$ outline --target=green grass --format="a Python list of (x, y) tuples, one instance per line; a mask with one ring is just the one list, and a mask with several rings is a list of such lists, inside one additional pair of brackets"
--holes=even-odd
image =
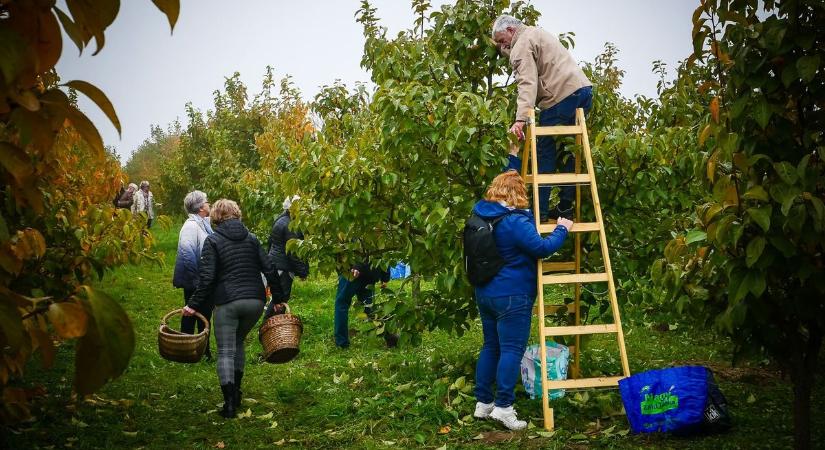
[[(690, 362), (711, 365), (730, 404), (735, 419), (735, 430), (723, 435), (690, 439), (625, 435), (628, 426), (616, 391), (585, 391), (554, 402), (557, 430), (550, 438), (542, 434), (540, 400), (529, 400), (519, 386), (516, 408), (532, 422), (530, 430), (512, 434), (493, 424), (469, 419), (474, 403), (470, 389), (475, 359), (482, 340), (478, 323), (465, 336), (457, 337), (438, 332), (426, 334), (420, 347), (386, 350), (381, 339), (362, 332), (353, 337), (350, 350), (336, 350), (331, 338), (335, 279), (312, 277), (306, 282), (296, 282), (292, 305), (305, 324), (300, 357), (285, 366), (256, 362), (260, 347), (253, 332), (248, 339), (243, 412), (250, 411), (251, 417), (225, 421), (215, 413), (222, 401), (213, 361), (189, 365), (166, 362), (157, 353), (157, 330), (161, 316), (182, 304), (182, 293), (170, 286), (177, 234), (172, 230), (157, 232), (159, 250), (165, 253), (165, 267), (151, 265), (122, 267), (97, 284), (125, 307), (133, 322), (138, 338), (134, 355), (126, 373), (86, 401), (71, 401), (72, 355), (70, 344), (61, 345), (55, 366), (44, 371), (36, 360), (28, 367), (27, 380), (45, 387), (48, 395), (35, 400), (35, 422), (3, 430), (0, 445), (18, 449), (55, 448), (214, 448), (221, 443), (228, 449), (282, 446), (313, 448), (465, 447), (482, 449), (494, 443), (503, 448), (783, 448), (792, 445), (791, 386), (774, 371), (758, 366), (730, 369), (730, 343), (708, 331), (683, 328), (661, 333), (641, 324), (625, 327), (632, 372)], [(582, 364), (589, 373), (619, 371), (614, 342), (602, 338), (591, 340)], [(815, 408), (814, 442), (825, 442), (825, 417)], [(821, 405), (825, 399), (821, 380), (812, 404)], [(350, 325), (362, 329), (354, 309)], [(466, 377), (465, 392), (461, 392), (461, 377)]]

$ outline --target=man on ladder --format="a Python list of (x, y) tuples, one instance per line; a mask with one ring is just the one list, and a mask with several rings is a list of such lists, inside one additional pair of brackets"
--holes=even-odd
[[(515, 75), (518, 88), (517, 110), (515, 122), (510, 129), (520, 140), (524, 139), (524, 127), (528, 117), (528, 112), (537, 106), (541, 109), (538, 120), (538, 126), (565, 125), (575, 125), (576, 108), (583, 108), (587, 113), (592, 105), (592, 85), (574, 59), (556, 36), (538, 27), (526, 26), (519, 20), (509, 15), (501, 15), (494, 21), (492, 36), (501, 53), (508, 57)], [(540, 187), (539, 196), (540, 222), (561, 217), (573, 219), (572, 205), (575, 194), (574, 186), (565, 186), (561, 188), (559, 205), (553, 211), (549, 211), (550, 186)], [(552, 136), (538, 137), (537, 149), (539, 173), (554, 173), (557, 169), (557, 157), (560, 153)], [(560, 172), (570, 173), (574, 171), (574, 156), (570, 155), (563, 163)], [(521, 170), (521, 161), (517, 155), (510, 155), (508, 169)]]

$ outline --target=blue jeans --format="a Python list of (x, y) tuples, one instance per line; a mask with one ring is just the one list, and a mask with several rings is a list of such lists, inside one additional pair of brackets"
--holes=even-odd
[[(484, 340), (476, 368), (476, 376), (475, 395), (478, 402), (489, 403), (495, 401), (495, 406), (508, 407), (514, 403), (514, 391), (520, 372), (520, 363), (525, 351), (530, 332), (532, 312), (535, 297), (523, 295), (505, 297), (483, 298), (476, 299), (481, 318)], [(496, 383), (496, 392), (494, 396), (492, 384)]]
[[(555, 105), (540, 112), (537, 126), (575, 125), (576, 108), (583, 108), (586, 115), (592, 107), (592, 87), (588, 86), (579, 89)], [(574, 173), (575, 155), (571, 153), (565, 161), (561, 161), (562, 167), (558, 167), (558, 156), (563, 155), (562, 148), (557, 149), (554, 138), (550, 136), (537, 137), (537, 163), (539, 173), (554, 173), (558, 170), (563, 173)], [(539, 191), (539, 202), (540, 216), (544, 218), (548, 217), (557, 218), (560, 213), (571, 211), (575, 193), (575, 186), (563, 186), (560, 190), (560, 202), (556, 211), (552, 213), (548, 212), (551, 186), (540, 186)], [(521, 158), (511, 155), (506, 170), (521, 171)]]
[(357, 296), (359, 300), (364, 306), (364, 311), (368, 316), (371, 315), (371, 309), (373, 298), (373, 290), (369, 289), (367, 283), (358, 278), (351, 281), (340, 275), (335, 300), (334, 323), (334, 337), (336, 345), (340, 347), (349, 347), (348, 320), (348, 314), (351, 304), (353, 296)]

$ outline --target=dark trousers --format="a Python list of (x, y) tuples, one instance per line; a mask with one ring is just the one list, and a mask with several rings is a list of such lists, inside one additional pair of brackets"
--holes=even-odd
[[(537, 126), (575, 125), (576, 108), (583, 108), (586, 115), (592, 107), (592, 88), (588, 86), (579, 89), (555, 105), (540, 112)], [(550, 136), (537, 137), (537, 164), (539, 173), (545, 174), (558, 172), (567, 173), (574, 173), (575, 154), (563, 151), (563, 142), (560, 141), (558, 147), (554, 138)], [(549, 200), (552, 186), (540, 186), (539, 191), (539, 201), (540, 217), (544, 220), (549, 217), (556, 218), (560, 215), (572, 216), (572, 206), (575, 195), (575, 186), (570, 185), (560, 187), (560, 203), (555, 211), (549, 211)], [(505, 170), (513, 170), (520, 171), (522, 162), (519, 156), (510, 155), (508, 165)]]
[[(191, 334), (195, 334), (195, 328), (197, 323), (198, 333), (202, 332), (205, 327), (204, 323), (195, 316), (183, 316), (181, 319), (181, 332)], [(211, 324), (214, 305), (208, 304), (210, 305), (205, 305), (197, 312), (201, 313)], [(189, 299), (194, 292), (194, 289), (184, 289), (184, 305), (187, 305)], [(206, 354), (210, 355), (211, 353), (209, 345), (207, 342)]]
[(287, 303), (291, 296), (291, 292), (293, 281), (293, 279), (287, 271), (282, 271), (279, 277), (279, 282), (281, 290), (280, 294), (273, 292), (272, 294), (272, 298), (267, 307), (264, 316), (264, 322), (274, 314), (274, 305), (281, 303)]

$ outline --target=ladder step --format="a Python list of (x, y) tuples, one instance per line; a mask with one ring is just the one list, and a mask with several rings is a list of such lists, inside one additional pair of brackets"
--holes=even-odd
[(617, 333), (617, 328), (616, 324), (599, 324), (595, 325), (564, 326), (556, 327), (544, 327), (544, 333), (545, 337), (559, 336), (578, 335), (613, 333)]
[[(539, 184), (544, 185), (556, 184), (560, 185), (577, 184), (587, 184), (592, 182), (591, 176), (589, 174), (561, 173), (556, 173), (554, 174), (540, 174), (536, 177)], [(524, 178), (526, 184), (531, 184), (533, 181), (533, 175), (526, 175)]]
[(542, 381), (542, 386), (547, 386), (548, 389), (556, 389), (565, 388), (569, 389), (582, 388), (607, 387), (618, 386), (618, 381), (626, 377), (620, 376), (616, 376), (614, 377), (607, 377), (587, 378), (560, 380), (547, 380), (546, 384)]
[[(545, 315), (554, 315), (561, 310), (566, 309), (567, 314), (574, 314), (574, 307), (572, 304), (568, 305), (557, 305), (545, 304)], [(533, 314), (538, 314), (538, 305), (533, 307)]]
[(542, 261), (542, 273), (551, 272), (563, 272), (574, 271), (576, 267), (575, 261), (564, 262), (560, 262)]
[(583, 283), (606, 282), (608, 281), (608, 277), (607, 273), (580, 273), (576, 274), (552, 275), (545, 275), (541, 278), (544, 285), (551, 284), (562, 284)]
[(536, 136), (568, 135), (578, 135), (583, 133), (582, 127), (575, 125), (573, 126), (535, 126), (535, 132)]
[[(584, 222), (580, 223), (574, 223), (572, 229), (567, 231), (572, 233), (585, 232), (592, 232), (599, 231), (601, 227), (598, 222)], [(538, 226), (538, 233), (549, 233), (555, 230), (557, 224), (553, 222), (554, 223), (543, 223)]]

